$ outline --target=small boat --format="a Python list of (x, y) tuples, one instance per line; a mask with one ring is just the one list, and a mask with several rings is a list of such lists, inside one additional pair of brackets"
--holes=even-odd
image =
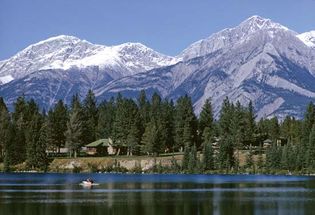
[(87, 186), (91, 186), (95, 183), (88, 181), (83, 181), (82, 180), (81, 185)]
[(99, 185), (100, 184), (95, 183), (93, 180), (89, 179), (85, 180), (80, 183), (80, 185), (88, 187)]

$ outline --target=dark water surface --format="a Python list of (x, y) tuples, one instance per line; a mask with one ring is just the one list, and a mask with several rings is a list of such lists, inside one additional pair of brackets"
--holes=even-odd
[[(315, 177), (280, 176), (202, 175), (167, 175), (101, 174), (32, 174), (17, 173), (15, 174), (0, 174), (0, 214), (7, 215), (13, 214), (18, 215), (22, 214), (31, 215), (43, 214), (60, 215), (72, 214), (76, 215), (87, 214), (161, 214), (165, 215), (172, 214), (230, 214), (234, 215), (255, 214), (315, 214)], [(89, 177), (101, 185), (90, 188), (80, 186), (80, 182)]]

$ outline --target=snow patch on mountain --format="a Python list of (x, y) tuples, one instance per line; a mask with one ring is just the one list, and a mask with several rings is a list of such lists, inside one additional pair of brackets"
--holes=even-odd
[(311, 32), (307, 32), (297, 35), (298, 38), (306, 45), (313, 48), (314, 46), (315, 48), (315, 31), (309, 31)]
[(5, 84), (10, 82), (15, 79), (10, 75), (5, 75), (7, 76), (0, 77), (0, 84)]

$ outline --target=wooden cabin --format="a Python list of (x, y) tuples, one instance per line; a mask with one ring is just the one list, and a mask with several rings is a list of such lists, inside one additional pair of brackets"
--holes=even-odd
[(115, 154), (117, 150), (116, 147), (113, 146), (113, 142), (110, 137), (109, 139), (100, 139), (93, 142), (85, 146), (87, 155), (93, 155), (91, 156), (100, 155), (113, 155)]

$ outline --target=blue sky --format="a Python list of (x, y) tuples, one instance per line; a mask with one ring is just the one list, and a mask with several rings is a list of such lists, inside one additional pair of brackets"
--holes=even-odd
[(315, 0), (264, 0), (258, 1), (248, 0), (121, 0), (5, 0), (0, 0), (0, 60), (8, 58), (20, 50), (31, 44), (50, 37), (63, 34), (76, 36), (94, 43), (109, 45), (119, 44), (125, 42), (140, 42), (160, 52), (171, 55), (176, 55), (191, 43), (203, 38), (207, 37), (213, 33), (228, 27), (233, 27), (252, 15), (259, 15), (271, 19), (299, 32), (315, 30)]

